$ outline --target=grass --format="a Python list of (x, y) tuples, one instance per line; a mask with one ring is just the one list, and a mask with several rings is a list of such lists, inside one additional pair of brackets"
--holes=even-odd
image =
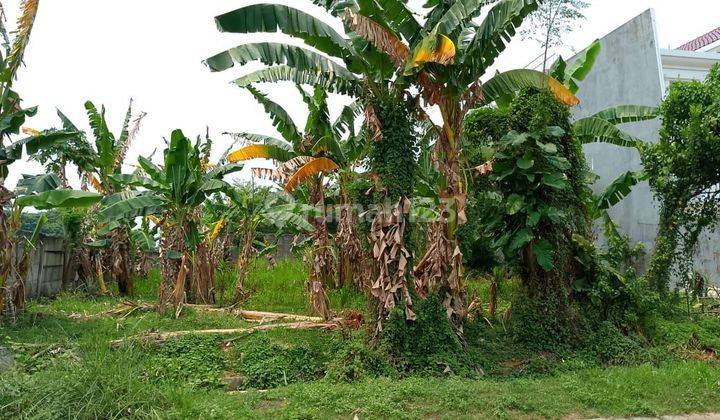
[[(14, 368), (0, 374), (0, 417), (45, 418), (347, 418), (523, 418), (591, 417), (600, 416), (651, 416), (697, 412), (720, 412), (720, 365), (710, 350), (720, 345), (720, 319), (706, 317), (695, 322), (662, 321), (657, 327), (657, 341), (650, 347), (615, 345), (574, 353), (533, 353), (516, 348), (499, 326), (492, 328), (483, 323), (466, 332), (472, 337), (467, 357), (478, 369), (467, 375), (452, 376), (447, 373), (423, 374), (401, 371), (382, 349), (367, 348), (363, 331), (269, 331), (233, 338), (210, 336), (188, 336), (159, 345), (136, 343), (111, 349), (107, 341), (153, 330), (163, 331), (216, 328), (240, 328), (250, 324), (234, 316), (188, 310), (177, 320), (148, 311), (124, 318), (82, 317), (115, 308), (120, 298), (94, 298), (79, 294), (65, 294), (52, 301), (33, 302), (15, 325), (0, 325), (0, 345), (10, 348), (16, 360)], [(302, 264), (288, 260), (271, 269), (260, 263), (251, 271), (248, 283), (256, 292), (243, 306), (250, 309), (306, 313)], [(349, 289), (330, 292), (331, 306), (336, 310), (368, 308), (365, 297)], [(137, 283), (137, 301), (154, 301), (157, 278), (157, 274)], [(226, 393), (226, 378), (233, 378), (233, 386), (246, 392)], [(483, 299), (485, 287), (480, 283), (473, 285)], [(638, 353), (630, 357), (617, 358), (618, 351)], [(598, 334), (605, 342), (614, 340), (603, 335)]]
[[(277, 262), (275, 266), (270, 268), (266, 260), (257, 260), (253, 264), (245, 282), (245, 288), (252, 292), (250, 298), (242, 304), (245, 309), (281, 312), (302, 313), (308, 314), (310, 310), (305, 292), (306, 271), (302, 261), (295, 259), (285, 259)], [(363, 311), (367, 310), (368, 306), (366, 297), (350, 286), (344, 288), (327, 290), (331, 309)], [(228, 304), (233, 299), (236, 274), (234, 269), (228, 269), (218, 276), (218, 289), (222, 291), (218, 300)], [(148, 284), (153, 293), (160, 278), (153, 278)]]

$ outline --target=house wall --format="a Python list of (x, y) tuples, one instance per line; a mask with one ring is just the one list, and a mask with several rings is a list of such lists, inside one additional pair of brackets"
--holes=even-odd
[[(574, 117), (579, 118), (586, 117), (613, 106), (624, 104), (656, 106), (660, 103), (663, 93), (663, 80), (657, 43), (654, 15), (652, 11), (648, 10), (601, 39), (601, 51), (593, 69), (582, 83), (578, 95), (582, 103), (574, 109)], [(649, 250), (656, 236), (658, 221), (658, 207), (646, 182), (635, 187), (631, 195), (610, 210), (610, 214), (620, 227), (636, 241), (644, 243)], [(585, 146), (586, 155), (591, 168), (600, 178), (593, 188), (597, 192), (604, 190), (616, 177), (628, 171), (641, 169), (642, 165), (638, 150), (605, 144), (591, 144)], [(658, 142), (659, 121), (647, 121), (642, 123), (625, 124), (622, 128), (631, 134), (646, 141)]]
[[(579, 97), (582, 104), (574, 109), (574, 116), (578, 118), (589, 116), (609, 107), (626, 104), (656, 106), (661, 103), (665, 90), (666, 81), (659, 48), (654, 14), (653, 10), (648, 10), (606, 36), (600, 40), (602, 48), (594, 68), (580, 86)], [(646, 182), (636, 186), (630, 195), (610, 210), (610, 214), (618, 224), (634, 241), (644, 243), (648, 255), (640, 264), (639, 270), (645, 271), (657, 234), (659, 215), (659, 206)], [(643, 168), (637, 150), (605, 144), (591, 144), (585, 146), (588, 163), (600, 179), (593, 188), (596, 192), (601, 191), (618, 176), (630, 170), (637, 170)], [(715, 232), (706, 232), (701, 241), (695, 260), (696, 268), (709, 276), (716, 284), (720, 284), (720, 236)], [(625, 124), (620, 128), (647, 142), (657, 142), (659, 138), (660, 120)]]

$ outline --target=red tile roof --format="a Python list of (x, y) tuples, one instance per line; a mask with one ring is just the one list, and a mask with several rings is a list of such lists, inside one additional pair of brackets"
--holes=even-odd
[(692, 51), (696, 51), (719, 40), (720, 40), (720, 27), (715, 29), (677, 48), (679, 50)]

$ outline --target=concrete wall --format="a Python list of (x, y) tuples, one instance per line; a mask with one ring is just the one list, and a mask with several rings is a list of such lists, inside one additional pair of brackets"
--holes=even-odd
[[(609, 107), (628, 104), (658, 106), (663, 98), (665, 87), (654, 14), (653, 10), (648, 10), (601, 39), (602, 50), (592, 71), (581, 85), (578, 95), (582, 104), (574, 109), (574, 116), (578, 118), (589, 116)], [(645, 244), (648, 255), (639, 268), (644, 270), (653, 248), (655, 238), (657, 234), (659, 207), (648, 184), (642, 183), (634, 188), (632, 193), (610, 211), (611, 216), (632, 239)], [(592, 144), (585, 147), (589, 165), (600, 178), (594, 189), (600, 192), (618, 176), (630, 170), (637, 170), (643, 168), (637, 150), (605, 144)], [(718, 233), (709, 232), (703, 236), (696, 257), (696, 267), (710, 276), (716, 284), (720, 284), (720, 241)], [(620, 128), (641, 139), (651, 142), (658, 142), (660, 120), (639, 123), (625, 124)]]
[(699, 241), (695, 256), (695, 270), (701, 273), (711, 280), (715, 286), (720, 286), (720, 229), (716, 229), (712, 231), (704, 232)]

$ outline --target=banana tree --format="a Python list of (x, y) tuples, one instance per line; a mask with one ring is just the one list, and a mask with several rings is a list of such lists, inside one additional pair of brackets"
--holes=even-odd
[[(315, 50), (286, 44), (260, 43), (244, 44), (211, 57), (206, 62), (213, 71), (221, 71), (238, 64), (259, 61), (271, 67), (252, 72), (236, 80), (236, 85), (245, 86), (257, 82), (293, 81), (297, 83), (310, 83), (334, 91), (363, 97), (392, 80), (393, 90), (404, 90), (415, 85), (426, 105), (439, 107), (443, 122), (437, 126), (437, 164), (443, 176), (438, 191), (444, 202), (439, 212), (444, 216), (438, 232), (433, 232), (430, 251), (419, 265), (438, 269), (416, 271), (421, 281), (440, 287), (447, 296), (449, 313), (462, 318), (462, 287), (459, 282), (462, 267), (456, 237), (457, 227), (464, 222), (465, 188), (460, 175), (459, 148), (463, 117), (472, 107), (498, 100), (508, 93), (530, 86), (549, 87), (567, 104), (577, 104), (577, 98), (556, 80), (540, 72), (529, 70), (515, 70), (499, 74), (484, 83), (480, 80), (505, 47), (505, 43), (527, 15), (536, 9), (539, 0), (502, 0), (495, 2), (480, 0), (431, 0), (424, 11), (424, 24), (415, 18), (418, 13), (403, 2), (396, 0), (346, 1), (342, 2), (314, 0), (333, 16), (343, 17), (349, 36), (342, 35), (318, 18), (288, 6), (273, 4), (250, 5), (216, 17), (218, 30), (237, 33), (280, 32), (300, 39)], [(482, 23), (473, 23), (487, 5), (492, 5)], [(378, 129), (377, 121), (369, 118), (367, 122)], [(418, 106), (418, 113), (426, 118), (425, 110)], [(339, 59), (342, 65), (328, 57)]]
[[(291, 192), (305, 181), (310, 181), (310, 201), (319, 208), (321, 215), (326, 213), (323, 190), (323, 178), (326, 173), (337, 172), (341, 191), (341, 204), (347, 208), (352, 206), (347, 190), (347, 183), (352, 176), (353, 169), (363, 157), (367, 149), (364, 133), (355, 133), (355, 120), (362, 111), (358, 102), (345, 106), (336, 121), (330, 121), (327, 102), (327, 93), (322, 87), (315, 87), (313, 94), (308, 94), (302, 87), (298, 87), (310, 112), (303, 132), (301, 132), (283, 108), (252, 87), (247, 87), (258, 101), (263, 105), (283, 139), (248, 133), (236, 133), (235, 137), (252, 143), (231, 153), (228, 157), (231, 162), (242, 161), (257, 158), (266, 158), (281, 162), (275, 169), (254, 169), (253, 174), (283, 183), (286, 192)], [(314, 221), (317, 241), (316, 248), (325, 248), (327, 243), (327, 229), (324, 216)], [(323, 261), (317, 271), (318, 277), (328, 282), (332, 276), (332, 257), (321, 258), (316, 255), (317, 261)], [(340, 223), (344, 234), (344, 239), (358, 237), (353, 227), (351, 211), (346, 211)], [(354, 255), (348, 248), (341, 251)]]
[(130, 234), (131, 241), (137, 257), (137, 262), (135, 268), (135, 273), (140, 277), (146, 278), (153, 266), (152, 253), (157, 252), (157, 226), (151, 226), (148, 218), (143, 218), (140, 226), (132, 230)]
[[(132, 103), (131, 99), (119, 136), (114, 135), (109, 129), (105, 115), (105, 108), (98, 109), (92, 102), (88, 101), (84, 104), (92, 132), (93, 142), (62, 112), (57, 111), (63, 128), (43, 131), (40, 135), (51, 135), (56, 132), (72, 132), (77, 133), (70, 140), (49, 149), (38, 155), (36, 159), (58, 174), (65, 183), (65, 166), (69, 161), (77, 166), (83, 185), (83, 189), (88, 189), (88, 184), (99, 193), (108, 197), (126, 188), (112, 177), (122, 173), (122, 166), (130, 146), (138, 134), (145, 114), (141, 113), (133, 120)], [(97, 209), (93, 209), (83, 222), (84, 239), (85, 243), (103, 244), (103, 247), (95, 247), (95, 267), (110, 267), (109, 271), (117, 281), (120, 295), (133, 295), (133, 265), (131, 251), (130, 225), (126, 223), (113, 224), (113, 229), (103, 229), (94, 223)], [(88, 248), (80, 249), (76, 257), (81, 260), (81, 267), (93, 266)], [(104, 274), (95, 269), (97, 277)]]
[(310, 290), (320, 290), (319, 285), (311, 286), (315, 282), (322, 284), (334, 284), (334, 257), (329, 240), (325, 215), (324, 176), (337, 171), (341, 194), (341, 216), (339, 233), (341, 252), (345, 257), (341, 263), (341, 283), (348, 280), (353, 269), (352, 264), (359, 260), (360, 248), (351, 202), (347, 189), (347, 183), (352, 177), (353, 169), (362, 158), (366, 150), (364, 133), (355, 133), (355, 121), (361, 109), (359, 103), (355, 102), (345, 107), (336, 121), (330, 121), (326, 92), (322, 87), (316, 86), (311, 96), (301, 86), (297, 86), (310, 112), (302, 133), (282, 107), (251, 86), (247, 86), (249, 90), (270, 116), (282, 139), (250, 133), (236, 133), (234, 137), (251, 143), (229, 154), (229, 162), (235, 162), (258, 158), (272, 159), (281, 163), (274, 169), (255, 169), (254, 174), (283, 183), (285, 192), (293, 192), (302, 182), (307, 182), (310, 194), (310, 202), (317, 207), (320, 217), (313, 217), (314, 241)]
[[(658, 108), (654, 107), (634, 105), (621, 105), (606, 109), (591, 116), (575, 120), (572, 124), (572, 133), (582, 144), (597, 143), (605, 143), (623, 147), (636, 148), (641, 155), (646, 145), (644, 141), (622, 130), (618, 125), (651, 120), (657, 118), (659, 114)], [(580, 84), (592, 70), (601, 51), (601, 42), (596, 40), (576, 58), (570, 65), (560, 55), (550, 70), (550, 74), (565, 86), (574, 94), (580, 90)], [(630, 189), (639, 182), (645, 180), (646, 176), (643, 171), (628, 171), (609, 184), (607, 190), (596, 198), (596, 207), (600, 210), (605, 210), (616, 204), (623, 198), (630, 193)], [(503, 105), (508, 105), (506, 100)]]
[(164, 152), (164, 166), (157, 166), (145, 157), (139, 156), (138, 163), (146, 175), (132, 174), (118, 174), (110, 176), (115, 183), (144, 189), (140, 191), (122, 191), (106, 198), (99, 213), (100, 219), (105, 223), (116, 223), (150, 215), (157, 215), (161, 233), (159, 251), (163, 279), (159, 289), (158, 311), (163, 314), (167, 305), (172, 302), (178, 316), (186, 299), (186, 293), (192, 302), (214, 303), (214, 271), (202, 265), (208, 262), (199, 257), (207, 252), (205, 239), (209, 234), (201, 230), (200, 207), (211, 194), (227, 190), (230, 186), (223, 180), (224, 176), (242, 169), (243, 165), (233, 164), (214, 166), (209, 164), (210, 141), (198, 139), (194, 145), (180, 130), (174, 130), (171, 136), (168, 147)]
[[(539, 0), (463, 1), (435, 0), (431, 2), (423, 24), (418, 23), (404, 4), (396, 1), (375, 1), (370, 7), (348, 8), (345, 13), (345, 20), (350, 29), (367, 40), (389, 56), (397, 66), (400, 83), (404, 82), (417, 88), (426, 106), (437, 106), (443, 122), (436, 126), (437, 138), (435, 145), (436, 165), (441, 175), (438, 191), (441, 201), (439, 212), (441, 219), (428, 234), (428, 250), (415, 268), (417, 283), (424, 288), (439, 291), (443, 297), (449, 315), (459, 327), (464, 314), (464, 290), (460, 280), (462, 269), (462, 256), (457, 238), (458, 227), (465, 223), (466, 187), (460, 167), (460, 142), (464, 117), (473, 107), (495, 101), (512, 92), (528, 86), (544, 86), (551, 90), (560, 100), (569, 105), (576, 105), (579, 101), (571, 92), (555, 79), (541, 73), (528, 70), (514, 70), (499, 74), (483, 83), (485, 72), (495, 61), (526, 16), (537, 9)], [(472, 21), (484, 11), (486, 5), (492, 5), (481, 23), (477, 24)]]
[(56, 111), (62, 123), (62, 128), (56, 128), (42, 131), (42, 132), (26, 128), (25, 132), (34, 136), (49, 135), (60, 132), (76, 133), (64, 141), (56, 143), (51, 147), (45, 148), (30, 156), (30, 159), (38, 162), (42, 164), (47, 172), (56, 174), (61, 180), (63, 188), (70, 188), (67, 173), (67, 165), (71, 163), (78, 164), (78, 175), (83, 179), (85, 172), (83, 168), (92, 167), (91, 161), (95, 151), (83, 134), (79, 132), (76, 126), (70, 121), (68, 117), (59, 110)]
[[(275, 249), (274, 245), (267, 246), (258, 240), (259, 232), (266, 232), (273, 233), (276, 239), (285, 233), (305, 234), (313, 232), (314, 226), (306, 220), (309, 216), (317, 217), (319, 212), (314, 206), (292, 202), (267, 188), (258, 188), (252, 185), (234, 186), (229, 192), (225, 200), (227, 211), (222, 214), (221, 219), (238, 241), (237, 271), (237, 279), (234, 299), (237, 304), (246, 297), (245, 283), (246, 275), (253, 257), (257, 254), (267, 253)], [(229, 200), (230, 206), (226, 205)]]

